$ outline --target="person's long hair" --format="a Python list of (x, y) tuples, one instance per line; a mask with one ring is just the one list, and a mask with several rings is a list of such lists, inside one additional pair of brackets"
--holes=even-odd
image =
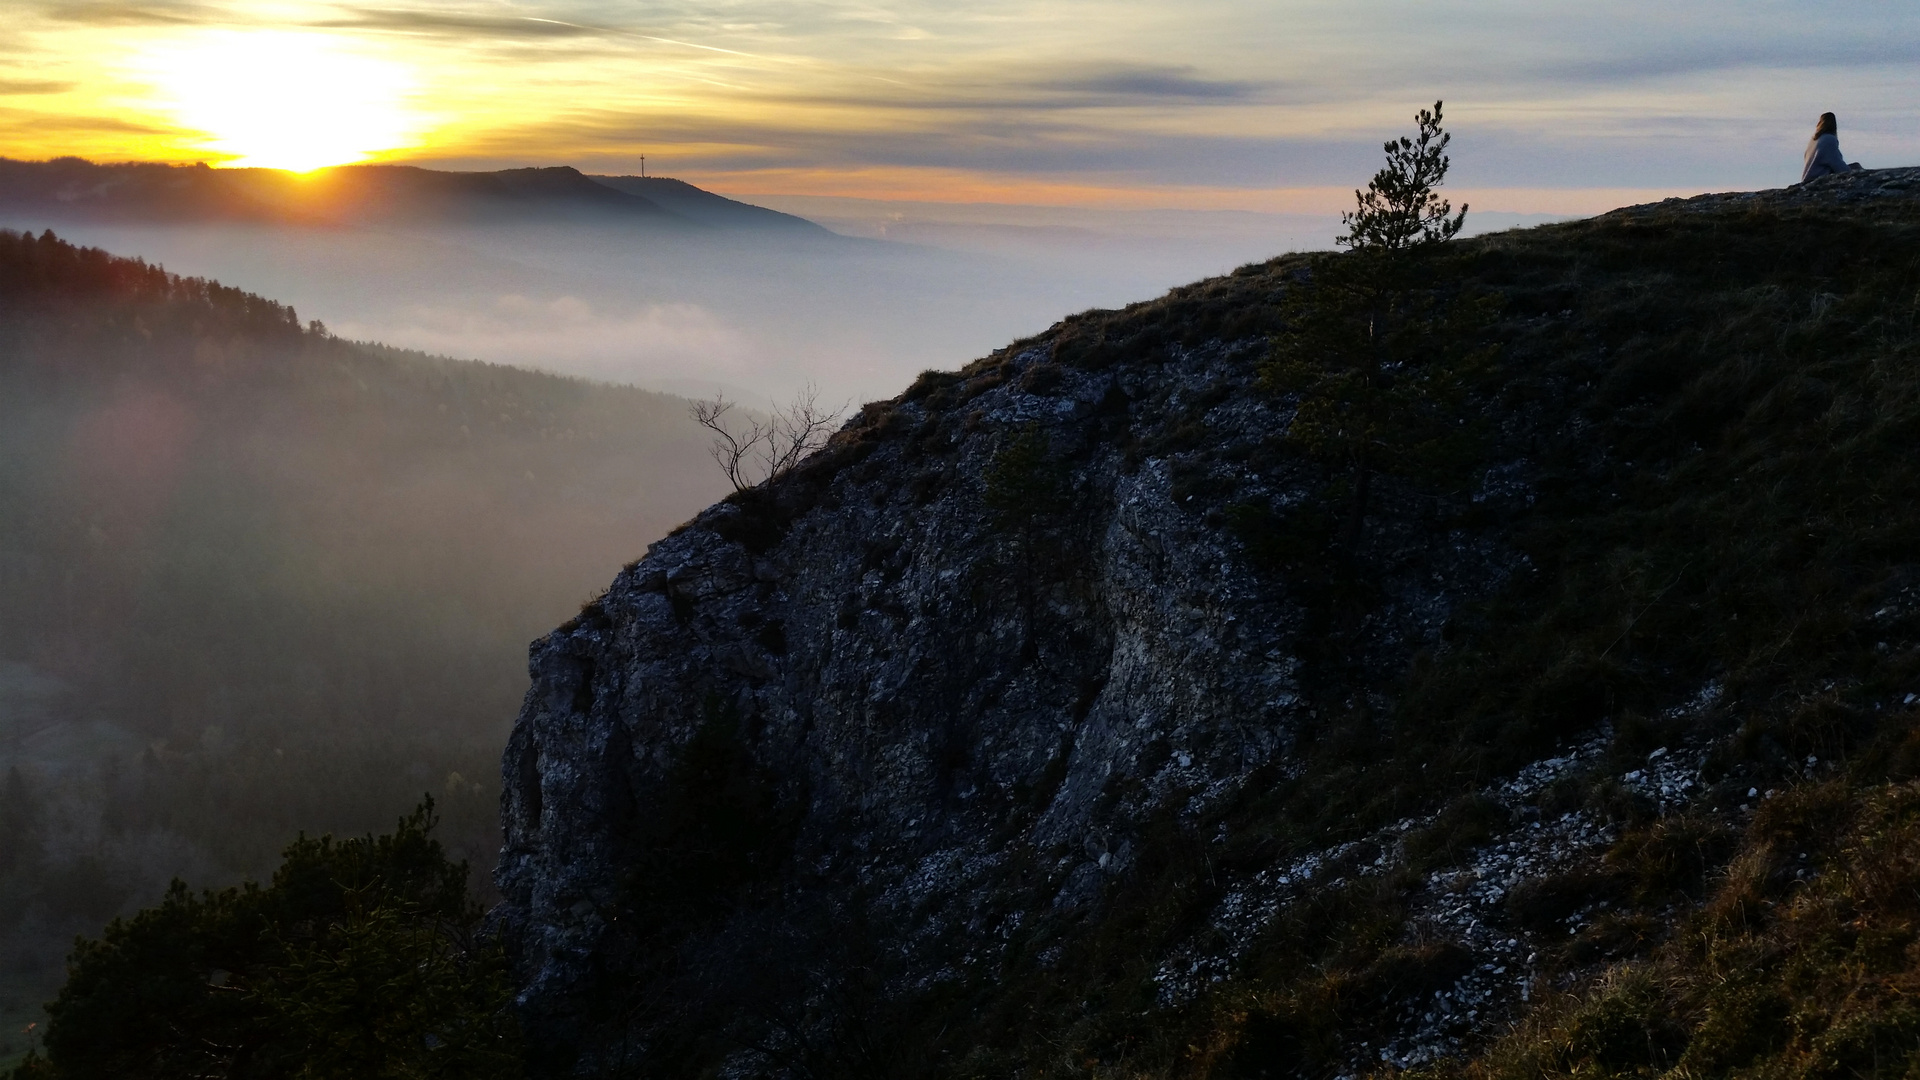
[(1819, 118), (1815, 135), (1837, 135), (1837, 120), (1835, 114), (1831, 112), (1825, 112)]

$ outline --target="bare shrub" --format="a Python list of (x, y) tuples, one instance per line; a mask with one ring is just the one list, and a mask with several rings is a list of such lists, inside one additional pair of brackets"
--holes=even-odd
[(751, 417), (743, 427), (726, 419), (736, 406), (721, 394), (692, 404), (690, 414), (697, 423), (715, 433), (710, 453), (737, 491), (745, 491), (787, 473), (814, 452), (823, 447), (846, 406), (826, 412), (818, 403), (818, 388), (809, 383), (787, 406), (763, 419)]

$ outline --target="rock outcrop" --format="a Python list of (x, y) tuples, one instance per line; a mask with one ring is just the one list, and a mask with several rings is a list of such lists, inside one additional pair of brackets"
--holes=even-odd
[[(1829, 213), (1846, 202), (1800, 191), (1758, 198), (1719, 197), (1461, 244), (1458, 277), (1504, 299), (1501, 366), (1464, 409), (1482, 433), (1467, 483), (1381, 478), (1358, 553), (1337, 557), (1310, 524), (1339, 498), (1339, 476), (1285, 441), (1292, 403), (1256, 385), (1281, 298), (1307, 263), (1283, 258), (1117, 313), (1091, 313), (860, 412), (824, 451), (776, 482), (721, 502), (659, 543), (532, 653), (533, 684), (506, 754), (500, 924), (515, 952), (529, 1037), (549, 1069), (581, 1075), (992, 1074), (1014, 1058), (905, 1059), (884, 1035), (927, 1016), (967, 1013), (1062, 1033), (1086, 1017), (1189, 1015), (1266, 934), (1346, 934), (1347, 921), (1298, 921), (1317, 895), (1395, 897), (1346, 990), (1351, 1005), (1325, 1047), (1244, 1027), (1232, 1038), (1280, 1060), (1415, 1063), (1458, 1049), (1531, 996), (1548, 947), (1601, 916), (1605, 890), (1561, 900), (1537, 880), (1584, 881), (1624, 831), (1691, 806), (1737, 814), (1753, 768), (1712, 754), (1737, 705), (1723, 656), (1658, 654), (1655, 606), (1715, 595), (1693, 560), (1646, 586), (1640, 568), (1616, 567), (1620, 608), (1555, 595), (1591, 564), (1574, 540), (1668, 504), (1715, 434), (1643, 435), (1661, 408), (1691, 424), (1690, 383), (1649, 374), (1650, 336), (1686, 337), (1644, 282), (1669, 270), (1686, 220), (1793, 230), (1802, 206)], [(1751, 291), (1794, 259), (1785, 240), (1777, 260), (1699, 271), (1755, 312), (1781, 301)], [(1042, 1016), (1035, 993), (1012, 1002), (1015, 971), (1074, 984), (1073, 1016)], [(1090, 955), (1086, 943), (1126, 920), (1139, 925), (1138, 956)], [(1835, 179), (1833, 191), (1905, 194), (1905, 172)], [(1311, 800), (1370, 808), (1343, 824), (1314, 818)], [(1125, 1048), (1128, 1037), (1104, 1028), (1074, 1044)], [(1558, 968), (1562, 986), (1594, 959), (1583, 953)], [(1817, 299), (1793, 307), (1793, 318), (1827, 318)], [(1582, 252), (1616, 260), (1603, 275)]]
[[(1251, 567), (1204, 488), (1233, 472), (1239, 498), (1296, 499), (1287, 477), (1225, 462), (1189, 475), (1177, 446), (1190, 426), (1227, 459), (1256, 454), (1285, 423), (1285, 411), (1251, 387), (1263, 338), (1170, 347), (1150, 361), (1088, 370), (1055, 362), (1053, 341), (1024, 345), (955, 377), (930, 377), (900, 400), (870, 407), (813, 462), (766, 493), (722, 503), (653, 547), (574, 622), (535, 646), (532, 690), (508, 752), (507, 840), (500, 873), (541, 1006), (599, 993), (595, 959), (621, 906), (636, 821), (695, 732), (723, 711), (787, 798), (805, 802), (791, 858), (827, 891), (866, 894), (905, 940), (944, 943), (908, 966), (916, 979), (1000, 948), (1024, 917), (1093, 905), (1105, 881), (1125, 871), (1144, 825), (1167, 812), (1194, 814), (1281, 762), (1308, 708), (1299, 691), (1301, 637), (1313, 632), (1295, 589)], [(1383, 653), (1434, 639), (1453, 596), (1482, 589), (1505, 565), (1487, 545), (1462, 541), (1431, 550), (1409, 535), (1374, 634)], [(989, 507), (995, 453), (1021, 437), (1041, 440), (1058, 502), (1014, 523)]]

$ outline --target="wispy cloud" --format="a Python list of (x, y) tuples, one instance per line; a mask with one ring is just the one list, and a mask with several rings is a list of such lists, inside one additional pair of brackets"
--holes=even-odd
[(1709, 42), (1680, 42), (1531, 66), (1517, 70), (1516, 76), (1547, 82), (1621, 85), (1651, 80), (1764, 71), (1843, 71), (1871, 67), (1920, 64), (1920, 37), (1896, 33), (1883, 36), (1829, 39), (1815, 37), (1777, 41)]
[(86, 113), (37, 114), (16, 109), (0, 109), (0, 128), (55, 137), (76, 134), (112, 134), (149, 137), (170, 134), (165, 127), (115, 116)]
[(462, 11), (442, 11), (414, 8), (346, 8), (338, 14), (312, 20), (306, 24), (317, 29), (379, 31), (426, 34), (464, 41), (568, 39), (622, 39), (740, 57), (767, 59), (745, 51), (656, 33), (611, 21), (580, 21), (587, 17), (562, 18), (560, 12), (537, 15), (485, 15)]
[[(1445, 97), (1461, 175), (1520, 184), (1733, 186), (1773, 179), (1777, 162), (1796, 160), (1808, 119), (1829, 108), (1842, 113), (1850, 141), (1880, 158), (1920, 158), (1920, 127), (1906, 104), (1920, 97), (1920, 6), (1755, 4), (1747, 0), (1589, 0), (1585, 3), (1493, 0), (1198, 0), (1172, 7), (1159, 0), (421, 0), (288, 0), (269, 6), (230, 0), (54, 0), (29, 7), (30, 25), (0, 50), (34, 58), (33, 76), (2, 92), (25, 108), (44, 98), (42, 117), (121, 115), (145, 127), (165, 127), (164, 110), (141, 108), (121, 60), (210, 29), (311, 32), (416, 72), (407, 107), (434, 118), (427, 141), (404, 157), (512, 164), (627, 162), (704, 173), (894, 169), (1052, 184), (1073, 176), (1104, 184), (1274, 187), (1362, 182), (1383, 138), (1404, 130), (1415, 107)], [(50, 126), (0, 131), (0, 152), (50, 154)], [(192, 159), (191, 137), (178, 135), (172, 155)]]
[(119, 0), (80, 0), (47, 4), (41, 9), (47, 16), (57, 21), (94, 26), (176, 26), (195, 25), (227, 20), (228, 16), (224, 10), (214, 5), (189, 2), (123, 2)]
[(1070, 92), (1123, 99), (1227, 101), (1245, 100), (1261, 94), (1268, 86), (1253, 81), (1201, 77), (1194, 66), (1114, 66), (1089, 70), (1083, 74), (1039, 80), (1031, 84), (1035, 89)]
[(14, 79), (0, 78), (0, 96), (28, 96), (63, 93), (74, 88), (78, 84), (70, 81), (46, 80)]
[(541, 39), (591, 37), (608, 33), (598, 28), (542, 17), (487, 15), (463, 12), (386, 8), (346, 8), (339, 13), (316, 18), (305, 24), (316, 28), (338, 30), (363, 30), (426, 34), (469, 40), (476, 38)]

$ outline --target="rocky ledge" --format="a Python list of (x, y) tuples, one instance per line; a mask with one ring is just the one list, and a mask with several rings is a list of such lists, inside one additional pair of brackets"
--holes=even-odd
[[(1214, 1051), (1180, 1034), (1173, 1057), (1257, 1076), (1250, 1053), (1310, 1070), (1415, 1065), (1469, 1047), (1541, 992), (1571, 986), (1618, 950), (1614, 862), (1623, 837), (1678, 815), (1723, 814), (1731, 829), (1768, 787), (1816, 769), (1814, 759), (1728, 757), (1728, 733), (1754, 722), (1726, 657), (1671, 647), (1660, 611), (1719, 602), (1701, 560), (1623, 538), (1590, 551), (1588, 537), (1645, 535), (1684, 553), (1695, 541), (1647, 523), (1694, 489), (1736, 492), (1740, 465), (1718, 462), (1690, 383), (1649, 374), (1662, 362), (1710, 372), (1672, 290), (1695, 289), (1713, 318), (1839, 319), (1830, 278), (1794, 279), (1804, 243), (1860, 199), (1912, 216), (1914, 170), (1881, 170), (1774, 193), (1706, 197), (1458, 244), (1459, 279), (1501, 298), (1499, 368), (1463, 408), (1482, 434), (1469, 481), (1382, 477), (1361, 549), (1342, 564), (1302, 526), (1338, 498), (1339, 477), (1286, 441), (1293, 403), (1258, 386), (1282, 297), (1308, 263), (1291, 255), (1118, 312), (1092, 312), (863, 411), (791, 475), (718, 504), (653, 546), (572, 621), (533, 646), (532, 686), (506, 752), (500, 925), (520, 971), (522, 1016), (540, 1062), (573, 1075), (1008, 1075), (1065, 1045), (1096, 1063), (1143, 1050), (1123, 1024), (1231, 1032)], [(1260, 951), (1352, 967), (1347, 1008), (1321, 1043), (1261, 1033)], [(1279, 935), (1348, 935), (1361, 916), (1301, 914), (1364, 893), (1385, 922), (1338, 956)], [(963, 1015), (1041, 1033), (994, 1048), (945, 1045)], [(1707, 247), (1732, 234), (1777, 253), (1728, 270)], [(1775, 689), (1774, 702), (1827, 691), (1794, 685)], [(909, 1051), (887, 1032), (921, 1031)]]

